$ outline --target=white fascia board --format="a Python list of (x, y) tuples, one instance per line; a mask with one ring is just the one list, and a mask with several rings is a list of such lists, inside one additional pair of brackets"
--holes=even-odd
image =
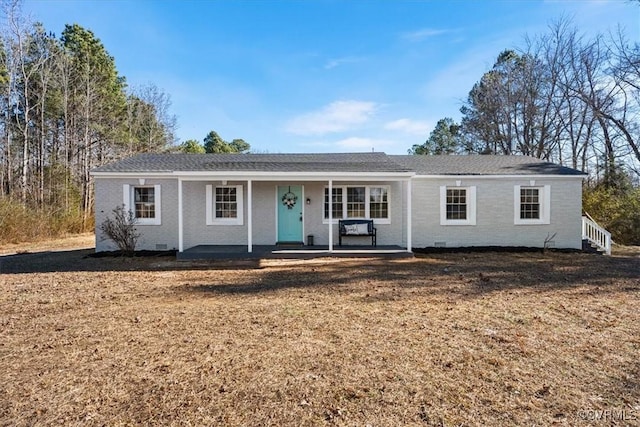
[(180, 177), (184, 180), (223, 179), (234, 181), (242, 181), (246, 180), (261, 181), (327, 181), (328, 179), (354, 181), (382, 181), (405, 180), (413, 176), (413, 172), (409, 173), (405, 172), (355, 173), (302, 172), (283, 173), (265, 172), (257, 172), (251, 173), (232, 171), (199, 171), (195, 172), (175, 172), (175, 175)]
[(163, 172), (151, 171), (149, 172), (90, 172), (90, 175), (99, 178), (145, 178), (154, 179), (152, 178), (161, 179), (174, 178), (172, 171)]
[(412, 179), (451, 179), (462, 180), (485, 179), (507, 179), (520, 180), (555, 179), (560, 180), (575, 179), (584, 180), (588, 175), (415, 175)]
[(244, 181), (248, 180), (259, 181), (325, 181), (330, 178), (334, 180), (353, 181), (399, 181), (406, 180), (415, 176), (414, 172), (378, 172), (364, 173), (360, 172), (344, 173), (320, 172), (293, 172), (289, 173), (259, 172), (250, 173), (235, 171), (170, 171), (166, 172), (92, 172), (91, 175), (97, 178), (160, 178), (164, 179), (169, 178), (180, 178), (184, 181), (200, 181), (204, 179), (221, 179), (233, 181)]
[(256, 172), (252, 173), (233, 171), (169, 171), (163, 172), (152, 171), (148, 172), (91, 172), (90, 175), (99, 178), (150, 178), (163, 179), (180, 177), (185, 181), (198, 181), (204, 179), (250, 180), (261, 181), (295, 180), (302, 181), (325, 181), (330, 178), (337, 181), (403, 181), (409, 179), (423, 180), (436, 179), (450, 179), (469, 180), (482, 179), (486, 180), (497, 179), (517, 179), (521, 180), (542, 179), (551, 179), (564, 180), (571, 179), (584, 180), (589, 175), (481, 175), (419, 175), (412, 172), (378, 172), (373, 174), (360, 172), (346, 173), (299, 172), (291, 173)]

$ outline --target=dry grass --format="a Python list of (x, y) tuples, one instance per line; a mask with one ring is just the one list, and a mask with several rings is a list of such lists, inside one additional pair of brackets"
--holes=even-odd
[(28, 206), (18, 201), (9, 199), (0, 194), (0, 245), (9, 242), (13, 244), (37, 242), (46, 239), (58, 238), (70, 234), (94, 229), (93, 217), (88, 218), (88, 223), (83, 222), (83, 215), (79, 210), (68, 209), (53, 205), (48, 205), (38, 208)]
[(445, 254), (405, 260), (333, 260), (306, 262), (273, 261), (258, 268), (239, 268), (227, 263), (200, 264), (178, 263), (170, 259), (85, 259), (86, 250), (53, 254), (0, 256), (0, 413), (0, 425), (326, 425), (609, 425), (581, 419), (579, 410), (625, 410), (623, 425), (638, 423), (640, 418), (640, 259), (634, 254), (614, 257), (574, 254)]
[(63, 251), (95, 248), (95, 235), (92, 233), (82, 233), (54, 239), (37, 241), (32, 242), (10, 243), (0, 245), (0, 255), (9, 255), (29, 253), (34, 253), (48, 251)]

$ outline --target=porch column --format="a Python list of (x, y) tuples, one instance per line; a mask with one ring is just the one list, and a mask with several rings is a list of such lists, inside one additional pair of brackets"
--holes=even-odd
[(182, 253), (184, 249), (183, 236), (183, 182), (182, 178), (178, 177), (178, 251)]
[(252, 181), (248, 179), (247, 184), (247, 229), (248, 237), (247, 235), (248, 249), (248, 253), (251, 253), (253, 244), (252, 241)]
[(412, 252), (412, 182), (411, 178), (407, 180), (407, 203), (406, 201), (407, 217), (406, 221), (407, 227), (407, 252)]
[(332, 208), (332, 181), (331, 178), (328, 182), (328, 207), (329, 229), (329, 252), (333, 252), (333, 234), (332, 229), (333, 231), (332, 222), (333, 218), (332, 213), (333, 209)]

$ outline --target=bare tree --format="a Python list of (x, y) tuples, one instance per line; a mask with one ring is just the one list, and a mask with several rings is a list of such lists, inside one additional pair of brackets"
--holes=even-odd
[(601, 35), (589, 38), (580, 35), (570, 21), (563, 19), (551, 25), (548, 33), (526, 39), (524, 49), (502, 51), (491, 70), (484, 74), (471, 91), (463, 109), (462, 129), (466, 139), (473, 138), (481, 143), (478, 149), (499, 154), (522, 154), (554, 160), (585, 171), (612, 175), (621, 162), (638, 172), (640, 160), (640, 47), (627, 41), (622, 31), (608, 37)]
[(542, 158), (549, 158), (558, 143), (559, 134), (556, 117), (558, 113), (558, 107), (554, 104), (557, 84), (557, 76), (540, 57), (542, 48), (538, 43), (529, 45), (527, 50), (519, 54), (512, 50), (502, 51), (492, 69), (484, 75), (471, 91), (466, 105), (462, 108), (464, 131), (484, 141), (485, 149), (489, 149), (493, 152), (508, 155), (517, 153)]
[(176, 117), (170, 113), (171, 101), (170, 96), (151, 82), (132, 91), (127, 100), (127, 118), (128, 152), (133, 153), (147, 151), (160, 151), (172, 146), (175, 142)]
[(24, 204), (27, 200), (29, 190), (28, 186), (30, 173), (29, 162), (31, 153), (30, 140), (31, 123), (33, 119), (32, 114), (35, 108), (32, 98), (31, 90), (33, 82), (43, 63), (43, 59), (33, 52), (33, 36), (29, 32), (29, 23), (21, 13), (21, 2), (14, 0), (5, 4), (4, 10), (8, 30), (5, 39), (5, 48), (10, 51), (10, 55), (15, 65), (12, 69), (16, 74), (14, 78), (16, 91), (10, 102), (10, 108), (14, 111), (10, 118), (11, 122), (17, 129), (20, 137), (21, 147), (21, 153), (19, 174), (21, 199)]

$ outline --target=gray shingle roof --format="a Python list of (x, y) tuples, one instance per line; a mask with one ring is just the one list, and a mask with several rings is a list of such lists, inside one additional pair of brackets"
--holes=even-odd
[(383, 153), (349, 153), (327, 154), (192, 154), (173, 153), (169, 154), (142, 154), (116, 162), (94, 169), (95, 172), (162, 172), (185, 171), (235, 171), (258, 172), (364, 172), (409, 172), (406, 166), (393, 162), (390, 157)]
[(582, 172), (532, 157), (522, 156), (488, 155), (439, 155), (434, 156), (412, 155), (390, 155), (396, 162), (416, 172), (417, 175), (584, 175)]
[(584, 175), (580, 171), (525, 156), (463, 155), (439, 156), (388, 155), (380, 153), (278, 154), (185, 154), (181, 153), (161, 154), (141, 154), (96, 168), (93, 172), (122, 172), (120, 173), (215, 171), (257, 172), (318, 172), (391, 173), (414, 172), (419, 175)]

